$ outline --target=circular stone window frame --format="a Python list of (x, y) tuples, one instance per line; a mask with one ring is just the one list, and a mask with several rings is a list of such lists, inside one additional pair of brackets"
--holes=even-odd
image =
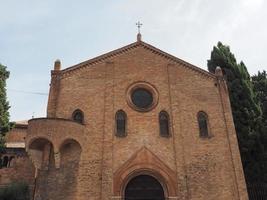
[[(127, 88), (126, 95), (126, 99), (129, 106), (133, 109), (140, 112), (148, 112), (155, 108), (156, 107), (158, 103), (159, 95), (157, 89), (151, 84), (147, 82), (136, 82), (132, 84)], [(132, 98), (132, 93), (137, 89), (144, 89), (148, 91), (152, 94), (152, 101), (151, 105), (147, 108), (142, 108), (138, 107), (133, 103)]]

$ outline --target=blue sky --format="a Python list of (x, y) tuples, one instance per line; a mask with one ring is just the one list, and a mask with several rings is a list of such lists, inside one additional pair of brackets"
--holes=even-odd
[(11, 74), (8, 83), (8, 97), (11, 107), (10, 112), (12, 120), (19, 120), (28, 119), (32, 117), (41, 117), (46, 115), (47, 95), (39, 95), (20, 92), (21, 91), (37, 92), (47, 94), (49, 89), (50, 71), (53, 67), (53, 63), (56, 59), (60, 59), (64, 68), (86, 60), (135, 41), (137, 30), (135, 23), (139, 20), (144, 24), (141, 30), (143, 36), (143, 40), (163, 50), (202, 68), (207, 69), (206, 64), (213, 46), (219, 41), (229, 45), (239, 61), (243, 60), (247, 66), (250, 73), (254, 74), (259, 70), (267, 69), (267, 61), (266, 57), (267, 47), (267, 2), (263, 0), (212, 0), (106, 0), (88, 1), (78, 0), (74, 1), (66, 0), (0, 0), (0, 63), (7, 66)]

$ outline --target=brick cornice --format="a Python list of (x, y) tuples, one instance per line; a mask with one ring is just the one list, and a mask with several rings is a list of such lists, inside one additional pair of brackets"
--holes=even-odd
[(180, 64), (188, 69), (192, 70), (201, 74), (208, 78), (216, 79), (215, 78), (217, 77), (215, 75), (209, 72), (189, 63), (181, 59), (167, 53), (149, 44), (142, 41), (138, 41), (130, 44), (121, 48), (114, 50), (102, 55), (96, 57), (65, 69), (61, 71), (62, 78), (69, 76), (72, 72), (94, 65), (98, 63), (107, 62), (108, 59), (112, 58), (132, 50), (136, 48), (141, 47), (145, 49), (150, 51), (155, 54), (165, 58), (171, 61), (171, 62)]

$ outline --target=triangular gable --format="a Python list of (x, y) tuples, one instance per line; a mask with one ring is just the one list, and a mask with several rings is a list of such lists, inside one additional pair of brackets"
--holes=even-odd
[(129, 51), (138, 47), (142, 47), (154, 53), (172, 61), (181, 64), (186, 67), (192, 70), (212, 78), (215, 78), (215, 75), (209, 72), (191, 64), (185, 61), (167, 53), (149, 44), (142, 41), (137, 41), (121, 48), (112, 51), (89, 60), (80, 63), (71, 67), (62, 70), (61, 72), (64, 74), (75, 71), (77, 69), (79, 69), (102, 62), (106, 61), (106, 60)]

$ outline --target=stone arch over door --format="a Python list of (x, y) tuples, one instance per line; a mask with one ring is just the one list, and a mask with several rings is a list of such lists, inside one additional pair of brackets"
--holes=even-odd
[(177, 190), (176, 173), (165, 164), (155, 155), (146, 148), (144, 147), (135, 154), (123, 165), (114, 173), (113, 184), (113, 192), (114, 196), (124, 198), (125, 189), (130, 180), (134, 177), (141, 175), (147, 175), (153, 177), (160, 182), (164, 191), (165, 198), (173, 197), (177, 197)]

